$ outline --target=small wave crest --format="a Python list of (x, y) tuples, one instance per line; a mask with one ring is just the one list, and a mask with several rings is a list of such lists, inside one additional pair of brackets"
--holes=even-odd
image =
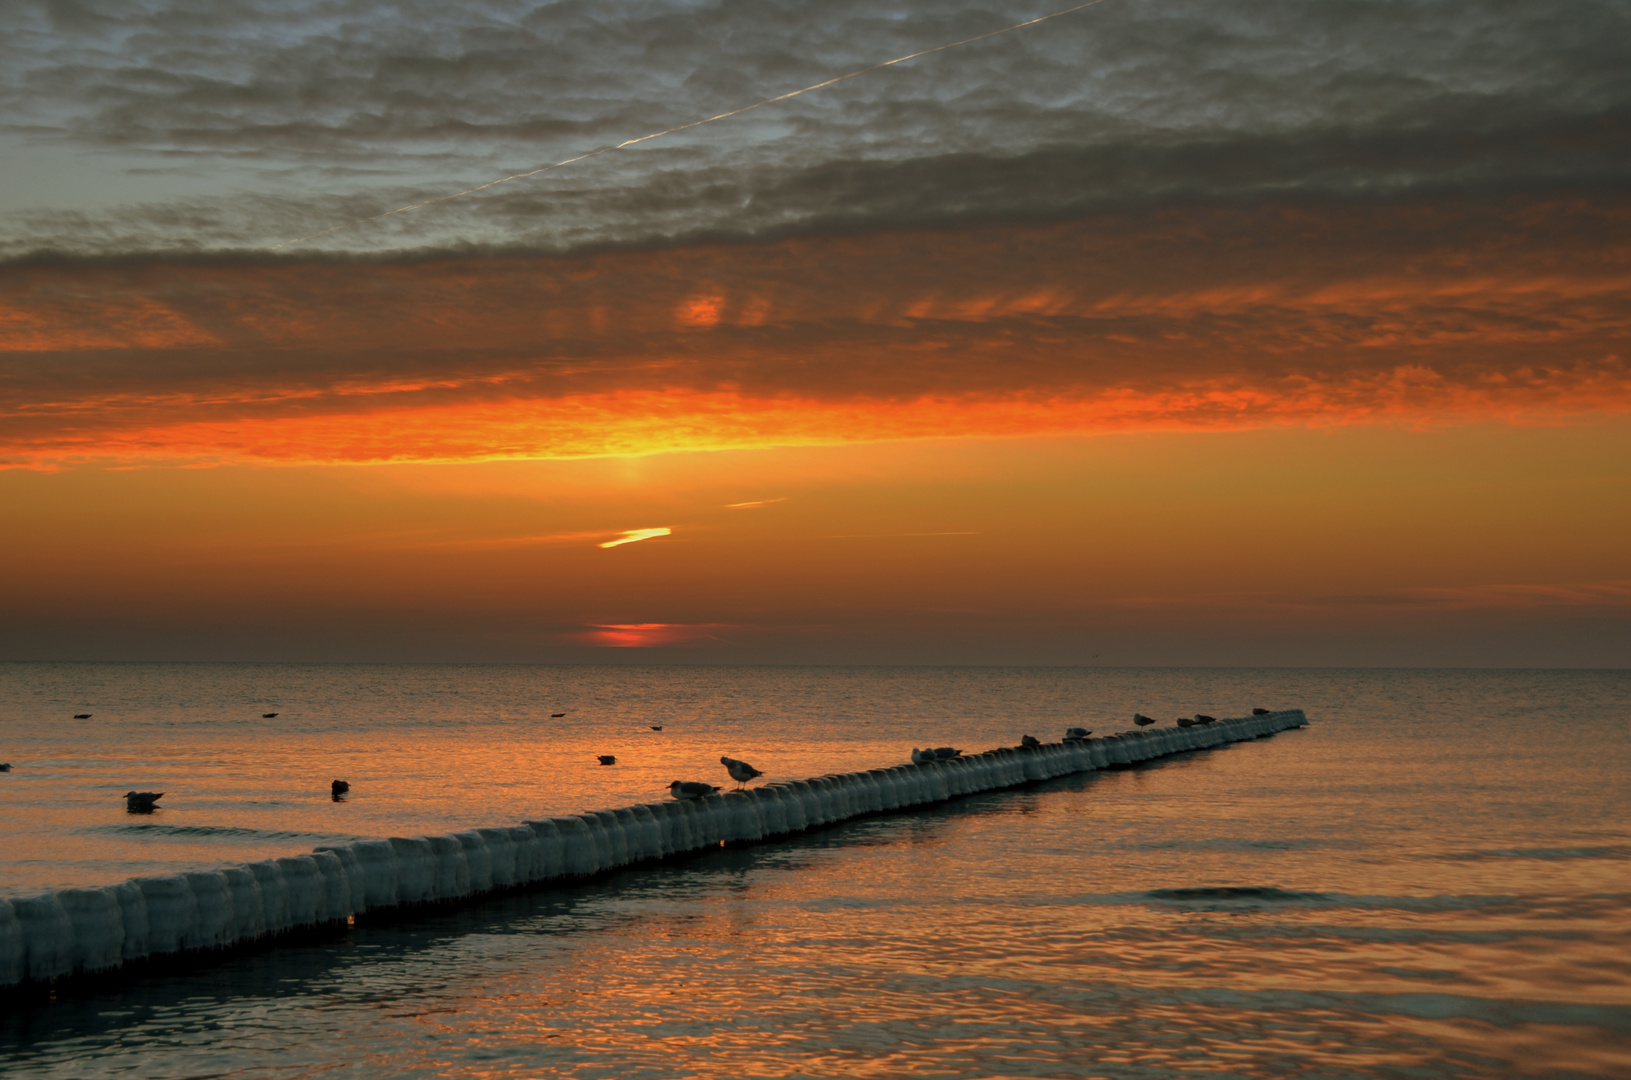
[(1560, 861), (1571, 860), (1622, 860), (1631, 859), (1631, 847), (1615, 846), (1543, 848), (1486, 849), (1442, 854), (1437, 857), (1445, 861), (1520, 860)]

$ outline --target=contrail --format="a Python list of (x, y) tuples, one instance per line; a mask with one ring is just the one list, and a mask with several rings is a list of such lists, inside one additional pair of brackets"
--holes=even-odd
[(340, 231), (477, 193), (511, 181), (526, 179), (601, 155), (742, 114), (784, 101), (918, 58), (970, 44), (1032, 26), (1104, 3), (1107, 0), (1089, 0), (1084, 3), (961, 40), (944, 44), (878, 63), (739, 108), (597, 149), (528, 171), (512, 174), (472, 187), (341, 224), (318, 232), (275, 244), (272, 251), (323, 237)]

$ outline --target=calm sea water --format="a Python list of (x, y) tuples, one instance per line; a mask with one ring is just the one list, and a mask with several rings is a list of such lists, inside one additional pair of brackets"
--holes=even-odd
[[(901, 762), (913, 744), (984, 748), (1076, 725), (1119, 731), (1132, 713), (1237, 715), (1254, 705), (1303, 706), (1315, 723), (1274, 738), (848, 825), (803, 838), (612, 875), (579, 887), (494, 899), (385, 925), (365, 923), (334, 941), (249, 954), (13, 1012), (0, 1020), (0, 1068), (8, 1076), (889, 1077), (1631, 1077), (1631, 672), (1594, 672), (0, 665), (0, 831), (0, 890), (7, 894), (292, 853), (334, 838), (443, 831), (657, 799), (672, 778), (723, 780), (720, 753), (748, 758), (775, 780)], [(167, 792), (155, 815), (127, 816), (121, 795), (131, 787)], [(327, 797), (335, 777), (354, 784), (346, 802)]]

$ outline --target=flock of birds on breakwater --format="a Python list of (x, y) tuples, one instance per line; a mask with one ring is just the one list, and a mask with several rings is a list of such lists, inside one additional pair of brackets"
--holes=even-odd
[[(677, 800), (692, 800), (718, 793), (722, 787), (699, 781), (674, 780), (669, 785), (670, 795)], [(751, 781), (764, 775), (763, 771), (745, 761), (722, 755), (720, 761), (739, 790)], [(934, 748), (911, 748), (910, 759), (913, 765), (924, 765), (960, 757), (963, 751), (955, 747), (946, 746)], [(165, 792), (131, 791), (125, 793), (127, 813), (152, 813)], [(1209, 725), (1218, 722), (1216, 717), (1196, 713), (1193, 717), (1178, 717), (1174, 724), (1181, 728)], [(342, 802), (352, 786), (345, 779), (333, 779), (330, 790), (331, 799)], [(1066, 743), (1087, 741), (1091, 735), (1091, 729), (1069, 727), (1061, 740)], [(1033, 750), (1042, 747), (1042, 741), (1029, 734), (1023, 734), (1018, 750)], [(1135, 713), (1133, 719), (1136, 727), (1145, 728), (1159, 722), (1147, 715)], [(616, 755), (598, 755), (600, 766), (611, 766), (617, 763)], [(1252, 711), (1254, 716), (1268, 715), (1272, 710), (1256, 706)], [(0, 761), (0, 773), (12, 771), (12, 763)], [(278, 712), (262, 713), (262, 719), (277, 718)], [(75, 714), (75, 719), (90, 719), (92, 714)], [(662, 725), (648, 725), (652, 731), (662, 732)], [(551, 713), (551, 719), (563, 718), (566, 713)]]

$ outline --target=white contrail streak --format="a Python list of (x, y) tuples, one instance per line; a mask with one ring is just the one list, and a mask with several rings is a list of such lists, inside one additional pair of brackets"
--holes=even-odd
[(915, 59), (1026, 28), (1098, 5), (1107, 0), (1089, 0), (1078, 5), (961, 40), (944, 44), (878, 63), (792, 91), (725, 112), (597, 149), (525, 172), (516, 173), (456, 192), (431, 198), (368, 217), (358, 219), (274, 245), (275, 250), (317, 239), (340, 231), (477, 193), (511, 181), (526, 179), (594, 157), (746, 113)]

